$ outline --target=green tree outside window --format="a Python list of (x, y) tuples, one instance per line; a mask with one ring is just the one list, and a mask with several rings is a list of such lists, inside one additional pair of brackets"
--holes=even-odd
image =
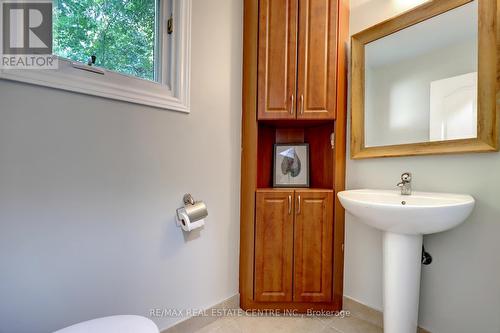
[(156, 0), (54, 0), (53, 36), (53, 51), (56, 55), (76, 61), (86, 63), (92, 54), (96, 56), (96, 65), (117, 72), (149, 80), (155, 80), (155, 68)]

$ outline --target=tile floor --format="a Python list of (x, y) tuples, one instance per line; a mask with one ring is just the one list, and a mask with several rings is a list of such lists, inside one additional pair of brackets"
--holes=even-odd
[(264, 317), (243, 316), (239, 317), (223, 317), (195, 332), (198, 333), (317, 333), (383, 333), (382, 329), (369, 323), (352, 316), (343, 318), (335, 317)]

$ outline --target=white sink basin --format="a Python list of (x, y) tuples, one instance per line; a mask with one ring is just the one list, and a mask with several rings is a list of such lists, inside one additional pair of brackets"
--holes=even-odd
[(465, 221), (472, 211), (475, 203), (474, 198), (469, 195), (465, 195), (438, 193), (416, 192), (408, 196), (401, 195), (398, 191), (382, 190), (351, 190), (338, 193), (338, 197), (346, 210), (367, 224), (383, 231), (405, 234), (430, 234), (445, 231), (453, 228)]
[(416, 333), (418, 322), (418, 313), (422, 247), (423, 235), (445, 231), (453, 228), (465, 221), (474, 208), (475, 201), (471, 196), (467, 195), (416, 192), (408, 196), (401, 195), (399, 191), (377, 190), (351, 190), (338, 193), (339, 200), (346, 210), (366, 224), (384, 231), (383, 246), (383, 258), (384, 274), (383, 278), (384, 298), (384, 333)]

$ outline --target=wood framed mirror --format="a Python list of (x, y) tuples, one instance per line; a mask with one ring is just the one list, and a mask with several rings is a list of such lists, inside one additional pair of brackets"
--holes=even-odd
[(356, 159), (367, 158), (498, 151), (500, 65), (499, 61), (500, 47), (500, 0), (434, 0), (425, 3), (396, 17), (380, 23), (352, 36), (351, 130), (351, 158)]

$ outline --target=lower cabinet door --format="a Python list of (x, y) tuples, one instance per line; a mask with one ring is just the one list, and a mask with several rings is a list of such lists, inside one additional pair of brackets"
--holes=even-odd
[(325, 190), (305, 190), (295, 192), (295, 224), (294, 247), (294, 293), (293, 300), (299, 302), (328, 302), (332, 301), (333, 241), (333, 191)]
[(254, 296), (256, 301), (269, 302), (288, 302), (292, 301), (293, 255), (293, 213), (294, 215), (293, 203), (294, 191), (268, 190), (270, 191), (257, 191), (256, 196), (255, 251), (255, 277)]

